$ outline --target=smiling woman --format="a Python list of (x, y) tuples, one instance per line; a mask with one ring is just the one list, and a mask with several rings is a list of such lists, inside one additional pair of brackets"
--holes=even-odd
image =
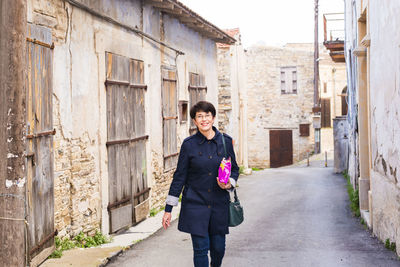
[[(239, 169), (236, 161), (232, 143), (232, 138), (225, 134), (220, 133), (213, 125), (216, 114), (215, 108), (210, 102), (200, 101), (190, 109), (190, 115), (197, 128), (197, 133), (185, 139), (182, 144), (177, 166), (166, 201), (165, 213), (162, 222), (163, 226), (166, 230), (170, 225), (172, 207), (178, 205), (179, 197), (183, 188), (181, 210), (179, 218), (178, 230), (191, 234), (194, 254), (193, 258), (195, 267), (209, 267), (208, 251), (210, 250), (211, 266), (221, 266), (225, 251), (225, 237), (229, 232), (228, 228), (229, 212), (229, 190), (234, 187), (239, 175)], [(218, 168), (224, 156), (230, 157), (232, 162), (231, 175), (227, 183), (218, 182)], [(226, 141), (227, 156), (224, 152), (223, 137)]]

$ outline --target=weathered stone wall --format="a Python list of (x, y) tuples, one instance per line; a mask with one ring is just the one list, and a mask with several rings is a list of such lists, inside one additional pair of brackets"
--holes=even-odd
[(370, 172), (372, 199), (373, 232), (382, 240), (389, 239), (397, 244), (397, 252), (400, 256), (400, 138), (400, 84), (399, 80), (400, 74), (400, 53), (397, 45), (400, 41), (400, 34), (398, 30), (400, 23), (398, 16), (391, 20), (382, 20), (383, 17), (390, 17), (400, 12), (400, 2), (396, 1), (383, 2), (375, 0), (370, 0), (367, 12), (371, 42), (368, 50), (369, 62), (369, 93), (370, 135), (370, 157), (372, 168)]
[[(384, 242), (388, 239), (396, 243), (397, 253), (400, 256), (400, 185), (399, 181), (400, 157), (400, 118), (399, 111), (400, 95), (399, 91), (400, 57), (398, 46), (400, 35), (398, 28), (400, 24), (400, 19), (382, 20), (382, 18), (391, 17), (400, 12), (400, 3), (396, 1), (360, 0), (353, 1), (345, 0), (346, 59), (350, 107), (348, 119), (350, 127), (350, 139), (349, 170), (354, 186), (359, 186), (360, 190), (364, 187), (362, 181), (369, 180), (368, 203), (369, 217), (374, 234)], [(366, 55), (356, 55), (352, 53), (357, 46), (365, 49)], [(365, 12), (365, 25), (360, 24), (361, 12)], [(367, 113), (360, 107), (368, 107)], [(361, 142), (363, 137), (369, 142)], [(370, 39), (370, 43), (361, 41)], [(365, 129), (369, 129), (369, 138)], [(369, 163), (365, 164), (365, 159), (369, 159)], [(361, 149), (369, 153), (361, 153)], [(366, 71), (362, 72), (364, 66)], [(359, 178), (360, 183), (356, 184)]]
[(55, 228), (59, 230), (59, 236), (75, 235), (82, 231), (90, 234), (100, 228), (101, 218), (100, 191), (100, 178), (96, 166), (96, 154), (97, 146), (95, 137), (86, 130), (79, 134), (73, 134), (71, 107), (65, 107), (66, 102), (72, 103), (65, 99), (65, 95), (59, 90), (68, 84), (62, 84), (65, 77), (58, 79), (59, 75), (69, 77), (71, 70), (66, 62), (62, 62), (60, 57), (64, 54), (63, 49), (67, 48), (66, 44), (70, 33), (72, 11), (72, 7), (63, 1), (31, 0), (28, 4), (28, 22), (38, 25), (49, 27), (52, 31), (53, 40), (55, 44), (53, 75), (53, 121), (56, 132), (54, 139), (54, 185), (55, 217)]
[(28, 18), (28, 22), (38, 25), (46, 26), (53, 30), (53, 38), (56, 43), (65, 41), (68, 28), (68, 6), (66, 6), (64, 1), (56, 0), (57, 1), (49, 0), (28, 0), (27, 2), (28, 10), (27, 14)]
[[(108, 173), (106, 96), (105, 79), (105, 53), (109, 52), (130, 58), (144, 61), (144, 81), (148, 88), (144, 99), (146, 114), (145, 129), (150, 138), (146, 144), (147, 182), (150, 190), (150, 208), (164, 206), (173, 171), (165, 171), (163, 165), (163, 122), (161, 110), (161, 67), (175, 68), (177, 75), (177, 100), (189, 100), (188, 86), (189, 82), (189, 72), (194, 72), (204, 76), (208, 88), (207, 100), (217, 105), (218, 101), (217, 88), (217, 55), (215, 42), (194, 31), (168, 15), (164, 15), (142, 1), (115, 1), (107, 0), (97, 1), (98, 5), (93, 6), (94, 1), (77, 0), (89, 5), (98, 12), (111, 16), (121, 22), (143, 31), (185, 53), (178, 56), (175, 52), (98, 18), (79, 8), (73, 6), (62, 0), (28, 0), (28, 22), (51, 28), (55, 45), (53, 52), (53, 117), (56, 134), (54, 138), (55, 180), (54, 196), (55, 200), (55, 228), (59, 230), (61, 236), (74, 235), (81, 231), (90, 233), (99, 228), (107, 234), (109, 230), (108, 197), (109, 177)], [(184, 138), (189, 134), (189, 122), (178, 123), (177, 135), (179, 148)]]
[(222, 46), (218, 48), (218, 56), (217, 54), (218, 60), (218, 111), (219, 121), (218, 126), (219, 130), (225, 132), (229, 123), (230, 114), (229, 114), (232, 110), (232, 99), (231, 76), (231, 67), (230, 69), (231, 61), (230, 46)]
[[(247, 78), (249, 106), (248, 104), (249, 132), (248, 140), (249, 148), (249, 165), (252, 167), (269, 167), (270, 163), (269, 138), (269, 131), (273, 129), (287, 129), (292, 130), (293, 140), (293, 161), (296, 162), (306, 157), (308, 151), (312, 152), (314, 141), (314, 132), (312, 126), (312, 119), (311, 114), (313, 103), (313, 52), (301, 48), (295, 49), (292, 44), (291, 47), (265, 47), (257, 46), (249, 48), (246, 53), (247, 61)], [(297, 94), (281, 94), (280, 68), (287, 66), (297, 66)], [(310, 137), (300, 137), (299, 128), (299, 124), (306, 124), (310, 124)]]
[[(160, 78), (156, 74), (160, 70), (162, 66), (167, 66), (176, 70), (177, 80), (177, 101), (188, 101), (188, 113), (191, 102), (190, 104), (188, 85), (189, 87), (189, 73), (194, 73), (198, 74), (204, 78), (204, 84), (207, 88), (206, 100), (212, 103), (217, 107), (218, 101), (218, 97), (217, 84), (218, 80), (217, 67), (217, 51), (215, 42), (205, 37), (180, 23), (177, 19), (165, 15), (161, 16), (152, 9), (145, 8), (144, 13), (144, 26), (147, 31), (152, 32), (154, 36), (158, 37), (175, 48), (185, 52), (185, 55), (177, 56), (175, 52), (164, 48), (153, 52), (147, 56), (152, 63), (149, 76), (150, 83), (157, 87), (160, 82)], [(164, 170), (163, 165), (163, 140), (160, 91), (153, 90), (150, 97), (152, 102), (148, 106), (151, 111), (150, 122), (151, 136), (151, 177), (149, 177), (151, 186), (151, 206), (155, 208), (164, 207), (169, 187), (173, 176), (174, 170)], [(181, 123), (178, 117), (177, 134), (178, 153), (184, 139), (189, 136), (190, 119), (190, 115), (188, 114), (188, 121)], [(215, 125), (218, 125), (219, 118), (218, 115), (215, 121)], [(155, 23), (158, 17), (160, 20), (160, 24)], [(160, 101), (157, 108), (156, 102), (156, 98)], [(160, 83), (158, 88), (162, 88)]]

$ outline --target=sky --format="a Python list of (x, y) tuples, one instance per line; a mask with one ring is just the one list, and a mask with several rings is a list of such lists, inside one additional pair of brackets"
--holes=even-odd
[[(301, 43), (314, 41), (314, 0), (208, 0), (178, 0), (210, 22), (221, 29), (240, 28), (243, 46), (248, 47), (254, 44), (277, 45), (282, 45), (286, 43)], [(322, 14), (329, 13), (344, 13), (344, 0), (319, 0), (319, 14), (320, 19), (319, 26), (319, 40), (323, 42), (323, 33)]]

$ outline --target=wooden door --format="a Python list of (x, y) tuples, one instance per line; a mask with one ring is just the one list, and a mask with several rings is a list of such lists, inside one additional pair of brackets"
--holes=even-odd
[(56, 233), (54, 229), (54, 181), (53, 136), (56, 132), (53, 128), (52, 111), (52, 37), (51, 30), (47, 28), (29, 24), (27, 35), (27, 59), (28, 65), (26, 110), (27, 118), (27, 193), (28, 233), (27, 237), (28, 247), (28, 257), (31, 266), (36, 266), (46, 259), (50, 255), (54, 249), (54, 236)]
[(144, 98), (147, 87), (144, 83), (144, 79), (143, 62), (114, 54), (106, 53), (106, 63), (107, 113), (107, 137), (109, 189), (109, 203), (108, 208), (110, 219), (110, 232), (112, 233), (130, 226), (146, 218), (149, 211), (149, 189), (147, 185), (146, 164), (146, 141), (149, 137), (145, 133), (145, 113)]
[(321, 128), (331, 127), (331, 118), (330, 111), (331, 113), (330, 99), (328, 98), (326, 99), (321, 99)]
[(177, 110), (178, 106), (177, 101), (177, 85), (176, 74), (174, 70), (163, 69), (162, 72), (162, 106), (163, 128), (163, 148), (164, 166), (164, 170), (167, 171), (172, 169), (176, 167), (178, 157), (177, 138), (177, 121), (178, 117)]
[(275, 168), (279, 167), (293, 164), (292, 136), (292, 130), (270, 130), (270, 167)]

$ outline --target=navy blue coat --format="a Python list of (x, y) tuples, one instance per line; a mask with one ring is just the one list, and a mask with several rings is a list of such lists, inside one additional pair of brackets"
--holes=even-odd
[[(202, 236), (217, 234), (228, 234), (229, 206), (229, 192), (219, 187), (216, 180), (220, 163), (222, 159), (225, 155), (222, 140), (222, 135), (214, 126), (213, 128), (216, 134), (210, 141), (199, 132), (185, 139), (182, 144), (176, 171), (175, 171), (169, 192), (169, 197), (179, 197), (183, 188), (181, 208), (178, 227), (180, 231)], [(232, 161), (231, 178), (237, 181), (239, 174), (239, 169), (236, 161), (231, 136), (224, 134), (227, 152)]]

